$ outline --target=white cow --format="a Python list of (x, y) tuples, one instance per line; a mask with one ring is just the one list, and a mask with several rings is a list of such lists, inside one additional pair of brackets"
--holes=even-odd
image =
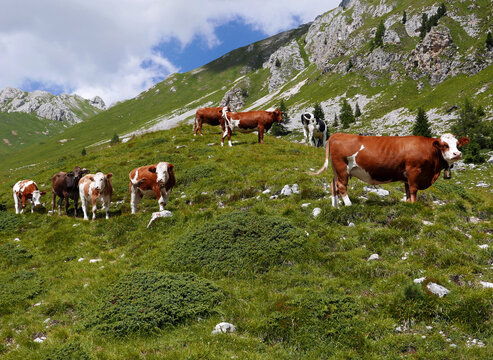
[(106, 219), (109, 219), (109, 211), (113, 190), (111, 182), (112, 172), (105, 175), (101, 172), (98, 173), (85, 175), (79, 182), (79, 193), (81, 201), (83, 213), (84, 213), (84, 220), (88, 220), (87, 208), (90, 201), (92, 205), (92, 220), (96, 219), (97, 205), (97, 201), (102, 202), (106, 213)]
[(46, 195), (46, 191), (39, 191), (37, 184), (31, 180), (21, 180), (16, 183), (13, 187), (13, 195), (15, 206), (16, 214), (23, 214), (27, 202), (31, 202), (31, 212), (34, 213), (34, 207), (42, 205), (40, 201), (42, 195)]

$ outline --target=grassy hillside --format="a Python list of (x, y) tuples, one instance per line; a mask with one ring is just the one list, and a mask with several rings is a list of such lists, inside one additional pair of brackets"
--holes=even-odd
[(64, 128), (62, 123), (39, 118), (34, 115), (22, 113), (6, 113), (0, 112), (0, 136), (2, 140), (0, 144), (0, 155), (4, 156), (8, 154), (12, 154), (33, 144), (37, 144), (44, 141), (49, 138), (58, 133)]
[[(0, 174), (0, 271), (0, 355), (6, 359), (184, 359), (298, 359), (302, 358), (429, 359), (488, 359), (493, 351), (493, 289), (484, 289), (479, 281), (493, 282), (491, 218), (493, 211), (491, 188), (476, 187), (479, 182), (493, 183), (491, 166), (453, 172), (453, 180), (439, 179), (430, 189), (420, 192), (417, 204), (401, 203), (404, 187), (399, 183), (381, 186), (391, 194), (382, 198), (363, 190), (364, 184), (352, 178), (349, 195), (355, 206), (333, 209), (325, 188), (332, 174), (311, 178), (306, 170), (322, 166), (324, 150), (287, 142), (267, 135), (264, 146), (257, 145), (255, 134), (233, 136), (237, 143), (231, 148), (218, 146), (220, 135), (217, 128), (205, 127), (204, 136), (190, 139), (190, 126), (184, 126), (135, 138), (124, 144), (88, 149), (87, 156), (65, 156), (40, 166)], [(30, 177), (46, 188), (54, 172), (71, 169), (76, 165), (113, 174), (114, 197), (109, 220), (84, 221), (79, 218), (50, 216), (43, 210), (16, 217), (9, 187), (19, 179)], [(127, 173), (134, 167), (166, 160), (175, 164), (177, 183), (167, 207), (174, 217), (160, 219), (146, 229), (151, 213), (159, 208), (155, 199), (143, 200), (138, 215), (130, 215)], [(235, 334), (210, 335), (216, 323), (227, 320), (238, 328)], [(441, 299), (430, 293), (425, 286), (430, 281), (445, 286), (451, 292)], [(300, 194), (271, 199), (285, 184), (299, 184)], [(321, 214), (315, 219), (311, 211), (321, 207)], [(427, 277), (422, 284), (413, 284), (413, 279)], [(375, 252), (381, 259), (366, 261)], [(33, 339), (46, 337), (42, 344)]]

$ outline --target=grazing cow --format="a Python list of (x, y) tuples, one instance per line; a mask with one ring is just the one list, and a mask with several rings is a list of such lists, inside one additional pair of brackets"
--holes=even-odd
[(231, 134), (234, 129), (237, 129), (241, 132), (252, 132), (258, 130), (258, 142), (263, 144), (263, 136), (264, 130), (268, 131), (276, 120), (279, 124), (282, 120), (282, 112), (278, 109), (272, 112), (268, 111), (258, 111), (238, 112), (234, 113), (223, 110), (223, 121), (225, 124), (225, 130), (224, 128), (221, 140), (221, 146), (224, 146), (224, 137), (228, 136), (228, 140), (229, 146), (232, 146), (231, 139)]
[(301, 115), (301, 121), (303, 128), (305, 143), (310, 143), (311, 145), (311, 139), (312, 141), (309, 131), (309, 126), (310, 120), (314, 117), (313, 114), (309, 113), (305, 113)]
[(39, 191), (37, 184), (31, 180), (22, 180), (13, 185), (13, 198), (14, 198), (16, 214), (23, 213), (26, 206), (26, 202), (31, 202), (31, 211), (33, 214), (35, 206), (41, 206), (40, 200), (41, 196), (46, 194), (46, 191)]
[(54, 175), (52, 179), (52, 213), (54, 213), (55, 204), (56, 200), (56, 196), (59, 196), (60, 198), (58, 202), (58, 213), (61, 217), (61, 204), (63, 199), (65, 199), (65, 214), (68, 215), (69, 198), (74, 200), (74, 216), (77, 217), (78, 207), (79, 188), (78, 187), (79, 180), (86, 174), (90, 172), (90, 171), (86, 169), (82, 169), (78, 166), (76, 166), (73, 171), (68, 173), (64, 172), (60, 172)]
[[(223, 107), (211, 107), (209, 108), (199, 108), (196, 112), (193, 130), (194, 132), (194, 136), (197, 136), (197, 130), (201, 136), (202, 134), (202, 126), (204, 122), (210, 125), (216, 126), (221, 124), (222, 113)], [(227, 105), (226, 107), (227, 111), (231, 111)]]
[(470, 139), (463, 137), (458, 140), (451, 134), (444, 134), (439, 139), (416, 136), (393, 137), (389, 136), (363, 136), (348, 134), (336, 133), (329, 138), (326, 148), (325, 162), (322, 168), (312, 175), (318, 175), (327, 169), (329, 155), (331, 160), (334, 176), (331, 186), (332, 194), (332, 206), (337, 207), (339, 194), (341, 195), (345, 205), (350, 206), (351, 202), (347, 194), (347, 186), (349, 177), (353, 176), (372, 185), (400, 181), (405, 183), (406, 200), (410, 202), (416, 202), (417, 191), (426, 189), (434, 183), (443, 168), (445, 180), (451, 178), (450, 170), (454, 162), (461, 158), (461, 153), (458, 148), (468, 143)]
[(313, 145), (317, 147), (321, 146), (325, 147), (327, 139), (327, 127), (324, 121), (318, 118), (313, 117), (309, 122), (309, 130), (311, 141), (313, 142), (312, 146)]
[(98, 201), (102, 202), (106, 213), (106, 219), (109, 219), (109, 211), (113, 188), (110, 180), (113, 174), (109, 173), (105, 175), (101, 172), (94, 174), (88, 174), (81, 178), (79, 182), (79, 192), (82, 208), (84, 215), (84, 220), (88, 220), (87, 211), (87, 206), (90, 200), (91, 201), (92, 207), (92, 220), (96, 219), (97, 205)]
[(175, 178), (173, 169), (175, 165), (165, 162), (160, 162), (153, 165), (143, 166), (132, 170), (129, 174), (130, 181), (129, 186), (131, 197), (131, 210), (132, 214), (136, 213), (138, 204), (144, 195), (156, 196), (160, 207), (160, 211), (163, 211), (166, 204), (171, 193), (172, 189), (175, 184)]

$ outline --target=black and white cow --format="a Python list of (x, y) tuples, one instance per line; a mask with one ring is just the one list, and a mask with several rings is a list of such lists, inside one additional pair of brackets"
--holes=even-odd
[(305, 142), (309, 143), (310, 145), (318, 147), (321, 146), (325, 147), (326, 142), (327, 138), (327, 127), (324, 121), (316, 117), (310, 113), (305, 113), (301, 115), (301, 122), (302, 122), (305, 139)]

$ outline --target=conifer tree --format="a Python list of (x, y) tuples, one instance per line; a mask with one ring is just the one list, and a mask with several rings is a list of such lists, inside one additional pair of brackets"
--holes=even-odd
[(413, 136), (414, 135), (428, 137), (432, 137), (427, 115), (423, 108), (419, 107), (418, 111), (412, 131)]
[(355, 121), (355, 120), (352, 109), (350, 105), (347, 101), (348, 100), (344, 99), (339, 117), (341, 122), (343, 126), (343, 128), (348, 128), (351, 123)]
[(425, 36), (427, 32), (427, 29), (428, 17), (426, 13), (423, 13), (422, 15), (422, 19), (420, 28), (420, 37), (422, 40)]
[(489, 31), (487, 35), (486, 42), (486, 46), (488, 49), (492, 49), (493, 47), (493, 37), (491, 31)]
[(120, 140), (117, 134), (115, 132), (114, 134), (111, 140), (110, 139), (110, 144), (112, 145), (118, 143)]
[(288, 108), (285, 103), (283, 99), (281, 99), (278, 109), (282, 112), (282, 122), (280, 123), (274, 122), (269, 133), (275, 136), (281, 136), (289, 134), (289, 131), (286, 126), (290, 121), (290, 119), (288, 115)]
[(339, 125), (338, 121), (338, 117), (336, 113), (334, 116), (333, 128), (334, 127), (338, 127)]
[(357, 118), (361, 116), (361, 111), (358, 103), (357, 102), (355, 106), (354, 117)]
[(325, 115), (320, 103), (319, 104), (318, 102), (314, 104), (314, 108), (313, 115), (316, 117), (314, 118), (318, 118), (322, 120), (325, 120)]
[(406, 24), (407, 20), (407, 15), (405, 10), (403, 13), (402, 20), (402, 24)]
[(81, 152), (81, 155), (84, 156), (87, 154), (86, 150), (84, 147)]
[(386, 30), (383, 21), (380, 21), (376, 31), (375, 36), (370, 45), (371, 50), (375, 49), (375, 48), (383, 46), (383, 38)]

